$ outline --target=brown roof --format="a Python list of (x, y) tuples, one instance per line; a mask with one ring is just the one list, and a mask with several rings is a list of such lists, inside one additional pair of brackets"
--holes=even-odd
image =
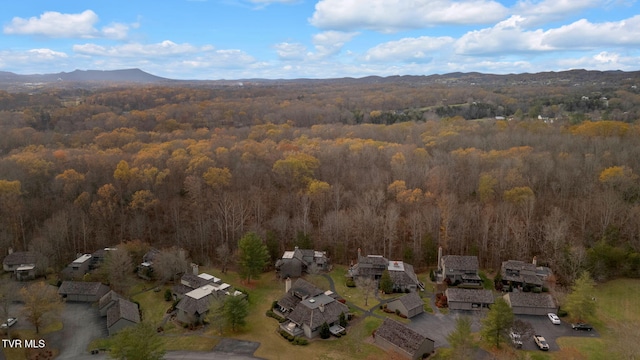
[(494, 298), (493, 294), (490, 290), (474, 289), (452, 288), (448, 288), (445, 292), (448, 301), (459, 302), (470, 302), (477, 303), (490, 304), (494, 303)]
[(401, 302), (405, 308), (409, 311), (416, 308), (421, 308), (424, 306), (424, 302), (416, 292), (412, 292), (410, 293), (405, 295), (397, 299), (393, 300), (394, 302), (397, 301)]
[(58, 291), (59, 295), (93, 295), (102, 296), (109, 291), (108, 287), (99, 282), (91, 282), (69, 281), (63, 281)]
[(425, 341), (434, 341), (426, 337), (398, 322), (389, 318), (385, 318), (384, 323), (375, 331), (375, 337), (380, 337), (408, 353), (414, 355), (416, 352)]
[(110, 308), (107, 312), (107, 327), (110, 327), (118, 321), (118, 320), (123, 319), (130, 321), (136, 324), (140, 322), (140, 314), (138, 309), (138, 305), (134, 303), (124, 299), (118, 299), (116, 304)]
[(403, 262), (402, 266), (402, 270), (396, 270), (392, 268), (389, 270), (389, 274), (392, 280), (395, 285), (400, 286), (419, 285), (420, 283), (415, 273), (412, 265)]
[(531, 263), (526, 263), (521, 261), (513, 260), (503, 261), (501, 268), (501, 276), (504, 281), (511, 281), (535, 285), (541, 286), (543, 282), (537, 274), (536, 271), (537, 270), (535, 265)]
[(19, 265), (26, 264), (35, 264), (36, 260), (36, 254), (33, 252), (14, 252), (6, 256), (3, 261), (3, 264), (9, 266)]
[(442, 257), (442, 262), (446, 268), (463, 271), (468, 270), (478, 270), (479, 264), (477, 256), (446, 255)]
[(541, 293), (523, 292), (512, 292), (504, 295), (505, 300), (513, 307), (515, 306), (520, 307), (528, 307), (551, 308), (555, 308), (556, 306), (555, 300), (553, 298), (550, 294)]

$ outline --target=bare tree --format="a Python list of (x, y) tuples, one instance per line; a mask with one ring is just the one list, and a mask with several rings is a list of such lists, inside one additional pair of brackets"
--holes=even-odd
[(153, 264), (154, 271), (157, 275), (159, 280), (164, 282), (172, 280), (177, 276), (189, 270), (190, 261), (185, 250), (175, 247), (167, 249), (163, 249), (157, 256)]
[(368, 306), (368, 298), (374, 295), (378, 288), (377, 282), (374, 278), (366, 276), (357, 277), (355, 282), (358, 289), (362, 292), (365, 302), (365, 306)]

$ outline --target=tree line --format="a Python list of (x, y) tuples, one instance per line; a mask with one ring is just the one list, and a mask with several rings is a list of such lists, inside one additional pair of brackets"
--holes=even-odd
[(422, 107), (441, 100), (468, 97), (509, 97), (501, 91), (486, 89), (405, 88), (390, 86), (388, 95), (370, 85), (354, 96), (341, 87), (310, 89), (300, 98), (301, 88), (276, 89), (263, 87), (226, 89), (168, 88), (105, 89), (83, 94), (77, 103), (57, 106), (49, 93), (44, 103), (18, 104), (13, 110), (0, 112), (3, 136), (0, 145), (0, 249), (34, 250), (46, 257), (52, 270), (60, 270), (77, 254), (136, 240), (161, 248), (175, 246), (187, 249), (195, 262), (227, 264), (237, 251), (239, 238), (251, 231), (261, 236), (273, 261), (293, 245), (327, 251), (335, 263), (350, 264), (356, 257), (355, 249), (409, 262), (419, 267), (434, 266), (439, 245), (448, 254), (478, 254), (482, 267), (498, 268), (505, 259), (527, 260), (536, 256), (569, 282), (586, 268), (598, 279), (613, 276), (640, 276), (639, 133), (638, 123), (611, 120), (545, 123), (534, 118), (468, 121), (459, 116), (441, 118), (425, 108), (423, 117), (386, 125), (371, 122), (393, 108)]

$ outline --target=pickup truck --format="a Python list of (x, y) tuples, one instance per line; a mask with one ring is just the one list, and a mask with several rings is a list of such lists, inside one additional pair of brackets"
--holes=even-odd
[(547, 351), (549, 350), (549, 346), (544, 337), (539, 335), (534, 335), (534, 337), (533, 337), (536, 344), (540, 350)]

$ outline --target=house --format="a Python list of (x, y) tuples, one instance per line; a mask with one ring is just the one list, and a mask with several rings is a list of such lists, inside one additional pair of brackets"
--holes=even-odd
[(113, 247), (108, 247), (97, 250), (91, 254), (91, 258), (90, 269), (92, 270), (98, 268), (105, 260), (108, 253), (108, 252), (117, 250), (117, 248)]
[(68, 301), (87, 302), (97, 302), (110, 290), (107, 286), (99, 282), (90, 282), (68, 281), (63, 281), (58, 291), (58, 294)]
[(493, 294), (490, 290), (476, 289), (452, 288), (446, 288), (445, 293), (447, 300), (449, 309), (454, 310), (478, 310), (484, 308), (489, 308), (494, 302), (494, 298)]
[(479, 264), (477, 256), (468, 256), (454, 255), (440, 256), (441, 252), (439, 250), (439, 273), (441, 281), (454, 286), (478, 287), (482, 287), (482, 280), (478, 274)]
[(107, 312), (109, 308), (115, 304), (118, 300), (122, 298), (121, 296), (112, 290), (111, 290), (101, 297), (98, 303), (98, 307), (100, 315), (104, 317), (105, 316), (107, 316)]
[[(197, 274), (191, 273), (185, 273), (181, 278), (180, 283), (173, 286), (172, 288), (172, 292), (174, 299), (178, 300), (183, 298), (185, 294), (191, 291), (201, 287), (205, 285), (211, 285), (215, 284), (219, 285), (223, 285), (221, 279), (215, 277), (215, 276), (205, 273)], [(193, 269), (197, 273), (197, 266)], [(227, 288), (231, 286), (227, 284)]]
[(419, 281), (412, 265), (399, 261), (389, 261), (387, 269), (393, 282), (393, 290), (397, 292), (415, 291), (419, 288), (424, 290), (424, 284)]
[(178, 304), (176, 305), (178, 321), (187, 324), (200, 324), (205, 320), (212, 302), (217, 298), (224, 296), (239, 296), (246, 297), (245, 294), (237, 290), (232, 292), (231, 285), (224, 283), (219, 284), (211, 283), (188, 292), (184, 295)]
[(424, 302), (420, 297), (417, 292), (412, 292), (401, 297), (387, 303), (387, 309), (398, 312), (408, 318), (411, 318), (424, 312)]
[(538, 271), (534, 258), (534, 263), (526, 263), (522, 261), (514, 260), (510, 260), (502, 262), (501, 269), (502, 285), (509, 287), (509, 286), (522, 289), (525, 288), (529, 289), (538, 288), (541, 290), (544, 282), (543, 279), (543, 268), (541, 267), (541, 272), (539, 276)]
[(17, 280), (22, 281), (35, 279), (36, 275), (36, 261), (37, 257), (35, 252), (11, 252), (3, 259), (3, 269), (7, 272), (13, 272)]
[(399, 354), (409, 359), (415, 360), (423, 358), (434, 352), (435, 342), (432, 340), (409, 328), (403, 324), (387, 317), (378, 329), (373, 333), (374, 343), (378, 346), (387, 351)]
[(286, 294), (278, 301), (276, 311), (287, 320), (281, 324), (280, 328), (293, 336), (304, 336), (311, 338), (318, 336), (320, 331), (320, 327), (326, 322), (330, 327), (330, 331), (336, 334), (342, 332), (344, 329), (339, 323), (341, 313), (346, 317), (349, 311), (348, 307), (338, 300), (331, 291), (324, 292), (303, 279), (298, 279), (292, 286), (290, 278), (285, 281), (285, 285)]
[(293, 251), (285, 251), (282, 257), (276, 262), (275, 267), (276, 271), (280, 278), (299, 277), (304, 273), (316, 273), (320, 271), (329, 271), (329, 260), (324, 252), (307, 249), (300, 249), (296, 246)]
[(134, 326), (141, 322), (138, 305), (125, 299), (118, 298), (112, 306), (110, 306), (107, 312), (107, 328), (110, 336), (124, 328), (130, 326)]
[(355, 280), (358, 277), (370, 277), (376, 280), (380, 279), (384, 270), (387, 270), (389, 262), (387, 259), (380, 255), (374, 255), (362, 256), (361, 249), (358, 249), (358, 262), (349, 269), (347, 275)]
[(503, 297), (512, 309), (514, 314), (519, 315), (546, 315), (549, 313), (557, 313), (558, 307), (554, 299), (550, 294), (546, 293), (518, 292), (512, 292), (504, 295)]
[(153, 276), (153, 261), (157, 258), (161, 251), (155, 248), (152, 248), (144, 254), (142, 263), (137, 267), (137, 275), (142, 278), (150, 281)]
[(67, 267), (61, 271), (61, 275), (63, 279), (71, 280), (75, 280), (80, 279), (91, 270), (91, 260), (92, 254), (82, 254), (71, 263)]

